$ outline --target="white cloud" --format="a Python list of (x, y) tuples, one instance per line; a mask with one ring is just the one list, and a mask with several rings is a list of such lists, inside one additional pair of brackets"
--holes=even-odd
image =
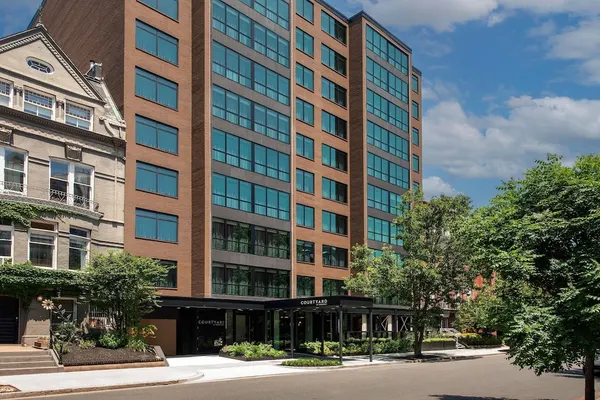
[(423, 179), (423, 189), (426, 199), (442, 195), (442, 194), (450, 196), (458, 195), (458, 191), (440, 177), (436, 176), (432, 176)]
[(519, 175), (532, 164), (534, 160), (544, 158), (547, 153), (556, 153), (563, 154), (567, 157), (573, 157), (577, 145), (586, 151), (600, 145), (600, 100), (576, 100), (565, 97), (556, 97), (534, 98), (527, 96), (511, 97), (503, 106), (507, 115), (490, 114), (482, 116), (467, 115), (457, 100), (444, 100), (425, 112), (423, 125), (424, 158), (430, 167), (439, 167), (456, 176), (471, 178), (508, 178)]
[(550, 20), (546, 21), (540, 25), (529, 30), (528, 34), (533, 37), (547, 37), (554, 34), (555, 33), (557, 28), (556, 25), (553, 20)]

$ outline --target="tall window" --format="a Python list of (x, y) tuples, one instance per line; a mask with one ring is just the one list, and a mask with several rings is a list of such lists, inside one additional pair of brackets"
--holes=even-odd
[(310, 228), (314, 228), (314, 208), (299, 204), (296, 204), (296, 224), (303, 227)]
[(0, 81), (0, 105), (10, 107), (12, 106), (12, 84), (8, 82), (4, 81)]
[(402, 200), (402, 195), (368, 184), (368, 190), (367, 203), (368, 207), (377, 209), (389, 213), (397, 215), (401, 215), (406, 208)]
[(296, 13), (305, 19), (312, 23), (314, 22), (314, 5), (311, 1), (305, 0), (297, 0), (296, 3)]
[(136, 238), (156, 240), (177, 243), (178, 241), (178, 216), (146, 210), (136, 209), (136, 227), (135, 225)]
[(253, 8), (258, 12), (284, 28), (289, 30), (289, 3), (283, 0), (239, 0), (243, 3)]
[(311, 104), (301, 99), (296, 98), (296, 117), (297, 119), (310, 125), (314, 125), (314, 106)]
[(413, 191), (418, 192), (420, 190), (420, 186), (419, 182), (413, 182)]
[(335, 233), (335, 234), (346, 235), (348, 234), (348, 224), (347, 217), (326, 211), (322, 211), (322, 228), (324, 232)]
[(296, 169), (296, 189), (303, 192), (314, 194), (314, 174), (310, 172), (300, 169)]
[(419, 93), (419, 79), (417, 76), (413, 74), (412, 77), (412, 89), (415, 93)]
[(41, 222), (32, 222), (29, 234), (29, 261), (35, 266), (47, 268), (56, 268), (56, 247), (57, 229), (56, 224)]
[(408, 74), (408, 55), (390, 42), (370, 26), (367, 24), (366, 36), (367, 48), (372, 51), (380, 57), (387, 61), (396, 68), (406, 75)]
[(322, 97), (323, 97), (345, 108), (347, 104), (347, 90), (344, 88), (329, 80), (322, 76)]
[(420, 144), (420, 138), (419, 131), (418, 129), (413, 127), (412, 130), (412, 143), (415, 145), (419, 146)]
[(315, 244), (312, 242), (301, 240), (297, 240), (297, 260), (298, 262), (314, 264)]
[(174, 154), (178, 154), (178, 129), (168, 125), (163, 124), (141, 116), (136, 115), (136, 124), (135, 131), (136, 143), (145, 146), (168, 152)]
[(296, 292), (297, 297), (311, 297), (315, 295), (315, 277), (302, 276), (298, 275), (296, 279), (297, 279), (297, 294)]
[(170, 63), (177, 65), (178, 63), (178, 39), (136, 19), (136, 47), (141, 50), (156, 56)]
[(372, 145), (382, 150), (407, 161), (409, 160), (409, 141), (368, 120), (367, 123), (367, 143)]
[(297, 133), (296, 136), (296, 154), (314, 161), (314, 140), (310, 138)]
[(367, 236), (369, 240), (373, 240), (379, 242), (395, 245), (401, 245), (403, 244), (401, 240), (397, 238), (398, 233), (397, 226), (392, 223), (392, 222), (384, 220), (369, 216), (368, 219), (368, 234)]
[(302, 86), (311, 91), (314, 91), (314, 72), (310, 69), (306, 67), (301, 64), (297, 63), (296, 66), (296, 83)]
[(83, 270), (86, 266), (89, 260), (90, 231), (83, 229), (70, 227), (69, 246), (69, 270)]
[(135, 92), (137, 96), (153, 101), (170, 108), (177, 110), (178, 106), (178, 84), (137, 67), (136, 68)]
[(143, 3), (165, 15), (175, 20), (179, 19), (178, 18), (178, 0), (137, 0)]
[(405, 189), (409, 189), (409, 170), (399, 165), (382, 158), (368, 151), (367, 156), (367, 174), (376, 178), (390, 183), (394, 185)]
[(347, 121), (344, 120), (323, 110), (322, 113), (322, 130), (335, 136), (345, 139), (347, 138)]
[(11, 192), (25, 193), (26, 177), (26, 153), (14, 150), (10, 148), (0, 147), (0, 190)]
[(31, 91), (32, 90), (24, 89), (24, 112), (48, 119), (54, 119), (54, 104), (55, 102), (54, 97), (45, 95)]
[(1, 265), (12, 260), (12, 245), (13, 229), (12, 224), (7, 223), (0, 220), (0, 265)]
[(176, 171), (156, 166), (138, 161), (136, 161), (136, 189), (139, 190), (160, 194), (165, 196), (174, 197), (178, 197), (178, 172)]
[(323, 283), (323, 296), (338, 296), (347, 295), (347, 290), (344, 289), (344, 280), (337, 280), (333, 279), (323, 278), (322, 285)]
[(63, 202), (68, 204), (90, 209), (93, 204), (93, 179), (94, 171), (92, 168), (78, 164), (55, 160), (50, 160), (50, 200)]
[(367, 56), (367, 79), (406, 104), (408, 104), (408, 84), (391, 72)]
[(335, 247), (327, 245), (322, 245), (323, 265), (326, 266), (340, 268), (348, 268), (348, 251), (347, 249)]
[(168, 260), (159, 260), (159, 264), (169, 269), (166, 278), (159, 282), (157, 282), (157, 287), (162, 288), (174, 289), (177, 288), (177, 262)]
[(322, 160), (323, 164), (343, 171), (347, 171), (347, 153), (324, 144), (322, 146)]
[(412, 167), (413, 171), (418, 173), (420, 170), (419, 161), (419, 156), (417, 155), (413, 155), (412, 158)]
[(347, 59), (343, 56), (322, 43), (321, 52), (321, 56), (322, 64), (345, 76), (346, 76), (347, 64)]
[(420, 119), (420, 114), (419, 105), (417, 102), (413, 101), (412, 104), (412, 117), (418, 120)]
[(348, 190), (347, 185), (324, 177), (322, 179), (322, 197), (331, 200), (344, 203), (347, 203), (347, 194)]
[(92, 130), (92, 109), (87, 107), (76, 105), (70, 102), (67, 102), (65, 112), (65, 121), (67, 124), (88, 130)]
[(322, 30), (328, 34), (332, 37), (344, 44), (348, 43), (347, 42), (347, 30), (346, 26), (325, 12), (323, 10), (321, 13), (321, 24)]
[(310, 35), (302, 30), (296, 27), (296, 48), (301, 51), (312, 57), (314, 56), (314, 38)]
[(369, 89), (367, 91), (367, 111), (372, 114), (407, 132), (408, 132), (409, 122), (409, 115), (407, 111), (384, 98)]

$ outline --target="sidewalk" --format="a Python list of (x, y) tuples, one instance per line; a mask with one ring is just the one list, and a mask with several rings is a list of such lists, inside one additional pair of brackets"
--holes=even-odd
[(43, 395), (57, 393), (77, 392), (141, 386), (162, 385), (195, 381), (202, 378), (203, 374), (195, 366), (185, 367), (168, 367), (140, 368), (58, 373), (6, 376), (0, 376), (0, 385), (8, 385), (16, 387), (20, 392), (1, 394), (0, 399), (20, 397), (26, 395)]

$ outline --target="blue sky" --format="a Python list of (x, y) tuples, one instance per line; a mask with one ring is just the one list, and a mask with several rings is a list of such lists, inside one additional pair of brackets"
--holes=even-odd
[[(600, 140), (600, 0), (330, 0), (331, 4), (349, 15), (363, 8), (413, 48), (414, 65), (423, 71), (424, 97), (423, 155), (424, 187), (427, 195), (464, 193), (472, 197), (476, 205), (484, 205), (495, 193), (495, 189), (502, 180), (519, 176), (538, 159), (550, 152), (562, 154), (566, 163), (572, 163), (577, 155), (599, 151)], [(39, 4), (39, 0), (0, 0), (0, 33), (5, 35), (25, 28)]]

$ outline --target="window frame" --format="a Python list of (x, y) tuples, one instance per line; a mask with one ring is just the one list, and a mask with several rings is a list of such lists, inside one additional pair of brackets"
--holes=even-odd
[(348, 98), (347, 89), (328, 79), (324, 76), (322, 76), (322, 89), (321, 93), (323, 98), (347, 110)]
[(11, 108), (13, 107), (14, 91), (14, 82), (6, 80), (7, 79), (0, 79), (0, 83), (8, 86), (8, 94), (1, 94), (0, 96), (4, 97), (8, 97), (8, 104), (4, 106)]
[[(334, 147), (328, 145), (322, 142), (322, 164), (333, 169), (347, 173), (348, 171), (348, 154), (345, 152)], [(329, 150), (328, 158), (336, 165), (326, 164), (324, 155), (326, 154), (326, 146)], [(340, 157), (343, 155), (344, 161), (344, 168), (338, 168), (338, 161), (342, 162), (341, 161)], [(335, 153), (335, 158), (331, 157), (332, 149)]]
[[(304, 158), (308, 160), (314, 161), (315, 151), (315, 146), (314, 148), (315, 143), (314, 139), (296, 132), (296, 155)], [(303, 151), (306, 147), (306, 143), (308, 139), (310, 141), (311, 151), (311, 157), (307, 156), (305, 151), (301, 152), (304, 154), (299, 154), (297, 150), (301, 147), (297, 144), (299, 139), (302, 140), (302, 147)]]
[[(139, 240), (147, 240), (165, 243), (175, 244), (179, 244), (179, 218), (177, 215), (146, 209), (135, 207), (135, 238)], [(156, 221), (156, 237), (153, 238), (149, 237), (139, 236), (138, 233), (137, 227), (138, 211), (146, 212), (155, 214), (154, 220)], [(162, 239), (159, 239), (159, 216), (163, 216), (174, 217), (175, 221), (171, 220), (167, 222), (175, 222), (176, 226), (176, 237), (174, 241)], [(142, 216), (146, 218), (151, 218), (148, 216)], [(167, 218), (162, 220), (167, 221)]]
[(179, 22), (179, 1), (177, 0), (173, 0), (176, 2), (177, 6), (177, 13), (176, 17), (174, 17), (166, 13), (158, 7), (160, 7), (158, 3), (162, 0), (156, 0), (157, 7), (151, 6), (153, 5), (148, 4), (148, 0), (138, 0), (138, 2), (154, 10), (159, 13), (176, 22)]
[[(316, 221), (315, 208), (300, 203), (296, 203), (296, 226), (299, 227), (310, 229), (314, 230)], [(312, 224), (310, 225), (306, 225), (306, 214), (305, 210), (307, 209), (312, 210)], [(303, 210), (302, 215), (303, 213), (302, 223), (299, 223), (299, 219), (300, 211), (299, 213), (299, 208), (300, 206)]]
[[(296, 239), (296, 262), (306, 264), (314, 265), (315, 263), (315, 243), (313, 242), (300, 239)], [(299, 254), (298, 250), (300, 242), (301, 242), (303, 248), (305, 244), (309, 244), (310, 245), (308, 246), (312, 248), (312, 252), (309, 257), (309, 261), (301, 260), (299, 258)]]
[[(315, 293), (316, 280), (315, 277), (310, 276), (298, 275), (297, 276), (296, 297), (300, 298), (305, 297), (314, 297)], [(305, 287), (308, 282), (312, 283), (312, 289), (311, 289), (309, 294), (305, 294), (306, 291), (304, 287), (304, 289), (300, 295), (300, 281), (304, 282), (303, 287), (304, 285)]]
[[(177, 111), (179, 110), (179, 84), (175, 82), (147, 70), (136, 65), (135, 70), (134, 88), (135, 96), (158, 105)], [(154, 80), (156, 98), (154, 99), (140, 94), (137, 89), (138, 85), (138, 76), (147, 80), (152, 79), (147, 75), (151, 75)], [(168, 105), (166, 102), (161, 102), (159, 98), (159, 86), (162, 80), (163, 87), (167, 87), (175, 91), (175, 106)]]
[[(28, 114), (37, 116), (44, 119), (55, 120), (56, 116), (56, 98), (54, 95), (46, 94), (44, 92), (34, 89), (27, 87), (23, 87), (23, 111)], [(44, 97), (50, 100), (53, 106), (50, 108), (26, 100), (26, 96), (28, 92), (34, 95)], [(40, 107), (47, 110), (51, 110), (51, 116), (48, 118), (39, 115), (39, 111), (35, 114), (31, 112), (25, 110), (25, 104), (30, 104), (36, 107), (36, 111)]]
[[(157, 121), (146, 117), (136, 113), (135, 118), (135, 127), (136, 145), (142, 146), (177, 156), (179, 153), (179, 129), (175, 127)], [(156, 147), (139, 141), (139, 132), (137, 128), (138, 123), (144, 125), (149, 128), (152, 128), (156, 130)], [(169, 151), (164, 147), (160, 147), (160, 132), (167, 134), (174, 135), (176, 144), (175, 142), (176, 147), (175, 152)], [(160, 129), (161, 126), (169, 129)], [(173, 132), (168, 132), (168, 130), (173, 130)], [(154, 123), (154, 126), (150, 125)]]
[(32, 225), (36, 222), (53, 226), (53, 230), (49, 230), (38, 228), (30, 227), (28, 230), (28, 241), (27, 260), (31, 263), (31, 238), (32, 234), (40, 236), (52, 237), (53, 241), (51, 245), (52, 249), (52, 266), (48, 267), (36, 265), (32, 263), (35, 267), (46, 269), (57, 269), (58, 235), (58, 227), (56, 223), (49, 222), (45, 221), (32, 221)]
[[(337, 41), (341, 43), (346, 46), (347, 46), (348, 31), (347, 26), (342, 23), (323, 10), (321, 10), (321, 30), (326, 33)], [(340, 41), (340, 38), (336, 36), (336, 32), (338, 27), (344, 28), (344, 39)], [(325, 21), (330, 29), (332, 20), (333, 22), (333, 30), (334, 30), (333, 34), (324, 28)]]
[[(314, 93), (314, 71), (311, 69), (298, 62), (296, 62), (296, 78), (295, 80), (297, 85), (298, 85)], [(311, 77), (311, 83), (310, 87), (307, 86), (303, 83), (305, 83), (306, 71), (310, 71)], [(299, 73), (298, 67), (302, 68), (301, 69), (302, 75), (302, 83), (298, 78), (298, 71)]]
[(412, 75), (412, 79), (411, 84), (412, 91), (418, 94), (419, 92), (419, 84), (420, 80), (418, 76), (413, 73)]
[[(10, 146), (0, 146), (0, 192), (5, 193), (15, 194), (27, 196), (28, 172), (28, 157), (29, 153), (26, 151), (14, 148)], [(22, 186), (21, 191), (15, 190), (11, 188), (5, 188), (6, 182), (6, 169), (8, 169), (6, 166), (6, 154), (7, 148), (9, 152), (20, 153), (24, 158), (24, 165), (22, 173), (23, 175), (23, 182)]]
[[(342, 118), (330, 113), (326, 110), (322, 110), (321, 125), (321, 130), (342, 140), (347, 141), (348, 131), (348, 122)], [(334, 125), (334, 132), (329, 131), (325, 129), (325, 121), (327, 121), (329, 126)], [(342, 126), (344, 131), (341, 135), (337, 133)]]
[[(172, 65), (179, 66), (179, 39), (137, 18), (136, 19), (135, 45), (137, 49), (147, 54), (151, 55), (164, 61)], [(153, 34), (155, 37), (155, 52), (150, 51), (142, 48), (138, 45), (138, 29), (142, 29), (149, 33)], [(174, 44), (176, 49), (175, 60), (174, 62), (166, 58), (162, 57), (159, 53), (159, 42), (161, 38), (161, 35), (165, 36), (161, 40)], [(137, 25), (141, 24), (142, 26)]]
[[(94, 108), (77, 103), (70, 100), (65, 100), (65, 117), (64, 119), (66, 124), (72, 126), (82, 129), (86, 130), (93, 131), (94, 127)], [(69, 106), (74, 106), (72, 107), (80, 108), (84, 110), (89, 111), (90, 115), (89, 124), (89, 128), (80, 127), (79, 125), (74, 125), (67, 122), (67, 110)], [(80, 117), (72, 115), (68, 115), (78, 120), (87, 121)]]
[[(322, 198), (339, 203), (344, 204), (348, 204), (348, 185), (344, 183), (322, 176)], [(340, 196), (339, 195), (340, 191), (340, 187), (345, 191), (343, 196), (344, 200), (340, 200)], [(328, 185), (329, 189), (330, 197), (326, 197), (325, 190)], [(336, 190), (332, 190), (333, 187)], [(331, 195), (335, 193), (335, 196)]]
[[(51, 157), (48, 170), (49, 182), (49, 190), (56, 190), (52, 188), (52, 181), (53, 179), (65, 182), (64, 180), (52, 177), (52, 162), (67, 164), (68, 166), (67, 185), (66, 200), (65, 204), (72, 205), (77, 207), (84, 208), (75, 204), (75, 196), (83, 197), (75, 194), (75, 185), (78, 184), (87, 185), (75, 182), (75, 168), (78, 167), (87, 169), (91, 171), (90, 176), (90, 193), (88, 201), (89, 203), (89, 209), (93, 210), (94, 206), (95, 190), (95, 167), (81, 163), (75, 162), (65, 159)], [(52, 201), (52, 192), (49, 193), (50, 198)]]
[[(10, 254), (7, 256), (0, 256), (0, 266), (9, 261), (14, 262), (14, 248), (15, 244), (14, 227), (14, 223), (11, 222), (10, 225), (1, 224), (3, 223), (0, 220), (0, 232), (10, 232)], [(3, 243), (8, 240), (0, 239)]]
[(420, 173), (420, 158), (418, 155), (414, 154), (412, 156), (412, 160), (411, 164), (412, 168), (412, 171), (416, 173)]
[[(342, 76), (347, 77), (348, 71), (348, 62), (347, 58), (340, 54), (323, 43), (322, 42), (321, 51), (321, 64), (325, 66), (329, 69), (333, 71)], [(338, 68), (338, 61), (339, 63), (343, 62), (343, 71)], [(332, 57), (333, 59), (333, 65), (330, 65)], [(327, 62), (324, 61), (327, 60)]]
[[(296, 0), (296, 15), (300, 16), (303, 19), (314, 25), (314, 3), (308, 0)], [(310, 19), (309, 17), (305, 15), (305, 11), (307, 4), (310, 8)], [(301, 8), (301, 10), (298, 9)]]
[(414, 119), (419, 120), (420, 120), (420, 104), (413, 100), (412, 103), (411, 114)]
[[(174, 170), (139, 160), (136, 160), (136, 191), (139, 191), (177, 199), (179, 196), (179, 172), (176, 170)], [(145, 169), (145, 171), (154, 174), (156, 191), (153, 191), (148, 189), (144, 189), (138, 186), (139, 172), (140, 168)], [(160, 189), (160, 175), (166, 176), (171, 178), (175, 178), (175, 195), (170, 195)], [(154, 171), (150, 170), (154, 168)]]
[[(71, 226), (69, 228), (69, 262), (68, 269), (71, 271), (83, 271), (88, 264), (90, 259), (91, 241), (91, 231), (87, 229)], [(71, 249), (80, 250), (85, 251), (85, 264), (83, 268), (77, 269), (71, 268)], [(78, 241), (84, 243), (85, 247), (84, 249), (79, 248), (71, 246), (71, 240)], [(86, 236), (77, 235), (72, 232), (74, 230), (78, 230), (86, 233)]]
[[(328, 245), (326, 244), (322, 244), (322, 265), (325, 267), (343, 269), (348, 269), (349, 265), (348, 260), (348, 249), (340, 247)], [(337, 265), (330, 263), (333, 259), (332, 254), (335, 253), (335, 260), (337, 260)], [(340, 265), (340, 254), (344, 254), (343, 260), (345, 265)], [(328, 253), (330, 257), (326, 257), (326, 248), (328, 248), (332, 251)]]
[[(322, 230), (324, 233), (328, 233), (343, 236), (348, 236), (349, 232), (348, 220), (348, 216), (343, 215), (333, 212), (325, 210), (322, 210)], [(335, 230), (328, 230), (325, 228), (326, 214), (328, 214), (329, 218), (328, 224), (330, 229), (333, 227), (331, 222), (333, 217), (335, 220)], [(344, 227), (343, 232), (341, 231), (340, 227)], [(340, 221), (344, 221), (344, 224), (340, 223)]]
[[(296, 190), (300, 192), (312, 195), (316, 194), (315, 193), (315, 174), (311, 172), (298, 168), (296, 168)], [(306, 183), (307, 178), (312, 179), (312, 191), (307, 190)], [(302, 178), (301, 187), (299, 187), (300, 182), (299, 177), (299, 173)]]
[[(315, 114), (315, 106), (311, 103), (296, 96), (296, 108), (295, 112), (296, 116), (296, 120), (300, 121), (310, 126), (314, 126)], [(307, 116), (307, 110), (309, 114), (313, 114), (310, 120), (305, 119)]]
[[(414, 127), (412, 127), (412, 135), (411, 140), (412, 138), (412, 144), (416, 146), (420, 146), (420, 132), (418, 128)], [(416, 141), (415, 139), (416, 137)]]
[[(295, 31), (296, 39), (295, 48), (299, 51), (314, 59), (314, 37), (298, 27), (296, 27), (296, 33)], [(311, 46), (310, 53), (306, 51), (306, 40), (310, 37)], [(301, 38), (302, 48), (298, 47), (299, 37)]]

